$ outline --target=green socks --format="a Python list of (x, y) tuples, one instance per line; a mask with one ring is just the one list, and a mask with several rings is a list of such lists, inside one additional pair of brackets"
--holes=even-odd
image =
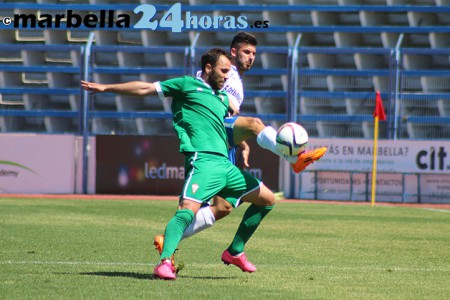
[[(252, 236), (265, 216), (272, 210), (273, 206), (257, 206), (253, 204), (248, 207), (245, 213), (234, 238), (228, 249), (229, 253), (233, 256), (243, 252), (245, 244)], [(161, 254), (160, 259), (170, 258), (175, 251), (180, 241), (185, 230), (192, 222), (195, 214), (190, 210), (186, 209), (182, 209), (177, 211), (172, 219), (168, 223), (164, 233), (165, 237), (163, 250)]]
[(161, 260), (171, 257), (175, 251), (178, 245), (185, 230), (192, 222), (194, 217), (194, 213), (188, 209), (181, 209), (176, 212), (174, 216), (169, 222), (166, 227), (164, 235), (164, 245), (163, 250), (160, 257)]
[(272, 210), (273, 206), (257, 206), (253, 204), (248, 207), (245, 213), (234, 238), (231, 244), (228, 249), (229, 253), (234, 256), (244, 251), (244, 247), (246, 243), (254, 233), (264, 217)]

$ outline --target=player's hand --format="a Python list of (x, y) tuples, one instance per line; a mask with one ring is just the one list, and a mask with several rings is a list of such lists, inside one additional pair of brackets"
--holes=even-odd
[(92, 82), (89, 82), (81, 80), (81, 86), (83, 89), (92, 93), (95, 93), (104, 92), (106, 88), (107, 87), (103, 84), (96, 83)]
[(242, 156), (243, 160), (244, 168), (248, 168), (250, 167), (249, 162), (250, 149), (249, 145), (245, 142), (242, 142), (239, 146), (241, 147), (242, 151)]
[(229, 112), (229, 116), (235, 116), (239, 114), (239, 110), (235, 107), (231, 101), (230, 101), (228, 110)]

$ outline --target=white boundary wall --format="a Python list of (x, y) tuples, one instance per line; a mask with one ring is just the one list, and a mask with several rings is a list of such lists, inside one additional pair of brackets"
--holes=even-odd
[(0, 134), (0, 192), (5, 193), (72, 193), (75, 191), (74, 186), (75, 162), (75, 139), (73, 135), (6, 134)]
[[(81, 136), (65, 135), (31, 134), (0, 134), (0, 193), (11, 194), (15, 193), (32, 194), (65, 194), (82, 193), (83, 173), (83, 140)], [(95, 137), (90, 137), (89, 143), (88, 182), (87, 189), (89, 194), (95, 193), (96, 160), (95, 151)]]
[[(377, 177), (377, 201), (402, 202), (417, 202), (450, 203), (450, 142), (444, 141), (379, 140), (378, 144)], [(372, 174), (373, 152), (373, 141), (356, 139), (310, 139), (308, 149), (324, 146), (328, 147), (328, 153), (319, 161), (309, 166), (306, 171), (291, 178), (290, 166), (286, 163), (282, 163), (280, 186), (288, 197), (308, 199), (370, 201)]]

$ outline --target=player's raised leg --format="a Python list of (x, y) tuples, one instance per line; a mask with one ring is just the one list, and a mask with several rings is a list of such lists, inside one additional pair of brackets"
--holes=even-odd
[(233, 140), (236, 145), (245, 140), (255, 137), (257, 142), (261, 147), (270, 151), (274, 153), (279, 156), (283, 157), (291, 163), (297, 162), (297, 158), (294, 155), (293, 157), (285, 155), (278, 150), (276, 146), (276, 136), (277, 132), (273, 127), (264, 125), (264, 123), (258, 118), (249, 117), (245, 117), (239, 116), (234, 123), (233, 132)]
[(256, 137), (257, 142), (262, 148), (266, 149), (287, 160), (291, 165), (295, 173), (298, 173), (302, 171), (310, 164), (320, 159), (326, 152), (328, 148), (324, 147), (313, 150), (308, 150), (301, 153), (297, 156), (291, 156), (281, 153), (277, 147), (276, 142), (277, 131), (272, 126), (265, 126), (263, 122), (259, 118), (245, 117), (239, 116), (236, 120), (233, 127), (234, 143), (239, 144), (240, 142), (253, 137)]

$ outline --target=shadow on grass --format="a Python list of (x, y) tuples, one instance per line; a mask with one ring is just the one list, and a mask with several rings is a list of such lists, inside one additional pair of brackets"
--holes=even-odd
[(156, 279), (153, 274), (145, 273), (125, 272), (84, 272), (78, 274), (83, 275), (95, 276), (116, 277), (121, 277), (138, 279), (145, 280), (151, 280)]
[(209, 280), (207, 279), (214, 280), (226, 280), (239, 278), (235, 276), (189, 276), (177, 275), (177, 278), (194, 279)]
[[(132, 278), (142, 280), (161, 280), (152, 274), (146, 273), (124, 272), (84, 272), (78, 274), (83, 275), (96, 276), (115, 277), (119, 277)], [(226, 280), (238, 278), (235, 276), (187, 276), (179, 275), (176, 277), (180, 278), (209, 280), (207, 279), (214, 280)]]

